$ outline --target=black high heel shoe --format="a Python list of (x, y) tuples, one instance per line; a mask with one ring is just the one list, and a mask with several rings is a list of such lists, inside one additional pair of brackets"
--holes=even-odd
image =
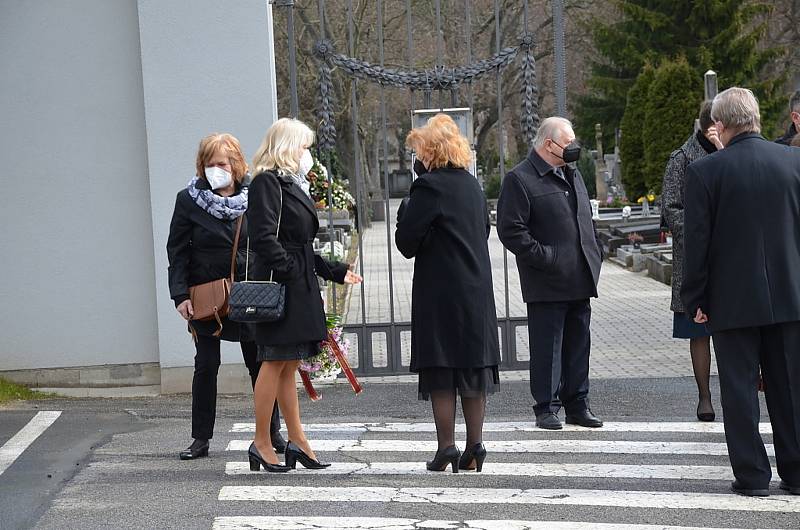
[(696, 413), (698, 421), (709, 422), (713, 422), (715, 419), (715, 413), (713, 409), (713, 405), (709, 402), (709, 407), (711, 408), (710, 412), (701, 412), (701, 407), (703, 403), (701, 400), (698, 404)]
[(289, 441), (287, 444), (285, 452), (286, 464), (289, 468), (294, 469), (296, 468), (296, 462), (299, 461), (305, 468), (317, 470), (329, 467), (331, 464), (323, 464), (309, 456), (293, 442)]
[(256, 448), (253, 441), (248, 450), (248, 457), (251, 471), (259, 471), (262, 465), (266, 471), (282, 473), (289, 471), (290, 467), (280, 464), (273, 464), (265, 461)]
[(469, 448), (466, 448), (459, 461), (459, 469), (468, 470), (476, 469), (477, 472), (481, 472), (483, 463), (484, 463), (487, 453), (486, 449), (482, 442), (480, 442)]
[(445, 471), (449, 462), (453, 473), (458, 473), (459, 465), (459, 460), (461, 456), (460, 450), (454, 445), (437, 451), (433, 460), (426, 463), (426, 468), (430, 471)]

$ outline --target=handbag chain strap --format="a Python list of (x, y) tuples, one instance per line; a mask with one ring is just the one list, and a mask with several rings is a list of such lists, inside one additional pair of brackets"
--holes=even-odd
[[(278, 236), (280, 229), (282, 214), (283, 195), (282, 188), (279, 181), (280, 205), (276, 233), (276, 240)], [(249, 261), (250, 247), (250, 238), (248, 232), (247, 243), (247, 252), (245, 274), (245, 282), (249, 281), (248, 280)], [(269, 281), (272, 282), (273, 280), (274, 269), (271, 269)]]
[(243, 223), (244, 213), (238, 218), (236, 228), (231, 259), (230, 278), (230, 282), (232, 286), (235, 278), (236, 266), (236, 259), (237, 255), (241, 229), (242, 223)]

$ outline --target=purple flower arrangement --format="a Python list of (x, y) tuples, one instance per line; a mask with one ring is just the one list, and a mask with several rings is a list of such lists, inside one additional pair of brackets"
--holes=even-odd
[[(341, 367), (327, 341), (323, 341), (319, 343), (319, 352), (315, 355), (300, 362), (299, 370), (307, 372), (310, 378), (314, 380), (333, 380), (342, 371)], [(326, 318), (326, 323), (330, 339), (336, 342), (344, 355), (348, 355), (349, 345), (349, 341), (344, 338), (341, 317), (335, 314), (329, 314)]]

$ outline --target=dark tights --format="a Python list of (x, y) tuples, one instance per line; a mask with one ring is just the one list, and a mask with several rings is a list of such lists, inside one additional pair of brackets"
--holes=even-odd
[[(431, 400), (437, 434), (438, 449), (442, 449), (456, 444), (455, 443), (456, 390), (441, 390), (431, 392)], [(482, 441), (482, 432), (485, 413), (486, 394), (478, 394), (471, 397), (461, 396), (462, 411), (465, 419), (467, 435), (466, 447), (469, 448)]]
[(703, 413), (713, 412), (710, 390), (710, 368), (711, 364), (710, 341), (710, 337), (702, 337), (698, 338), (690, 339), (690, 351), (694, 373), (698, 390), (699, 400), (699, 408), (698, 412)]

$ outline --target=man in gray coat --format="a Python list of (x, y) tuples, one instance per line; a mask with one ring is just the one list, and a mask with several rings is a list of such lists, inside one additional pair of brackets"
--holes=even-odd
[(591, 297), (596, 297), (602, 255), (594, 228), (588, 194), (580, 172), (569, 164), (578, 160), (580, 153), (570, 121), (552, 116), (541, 123), (529, 155), (505, 176), (498, 202), (497, 231), (502, 242), (516, 257), (523, 298), (527, 305), (530, 355), (530, 383), (537, 426), (546, 429), (561, 429), (562, 425), (557, 415), (563, 402), (566, 413), (566, 423), (599, 428), (603, 422), (588, 409)]

